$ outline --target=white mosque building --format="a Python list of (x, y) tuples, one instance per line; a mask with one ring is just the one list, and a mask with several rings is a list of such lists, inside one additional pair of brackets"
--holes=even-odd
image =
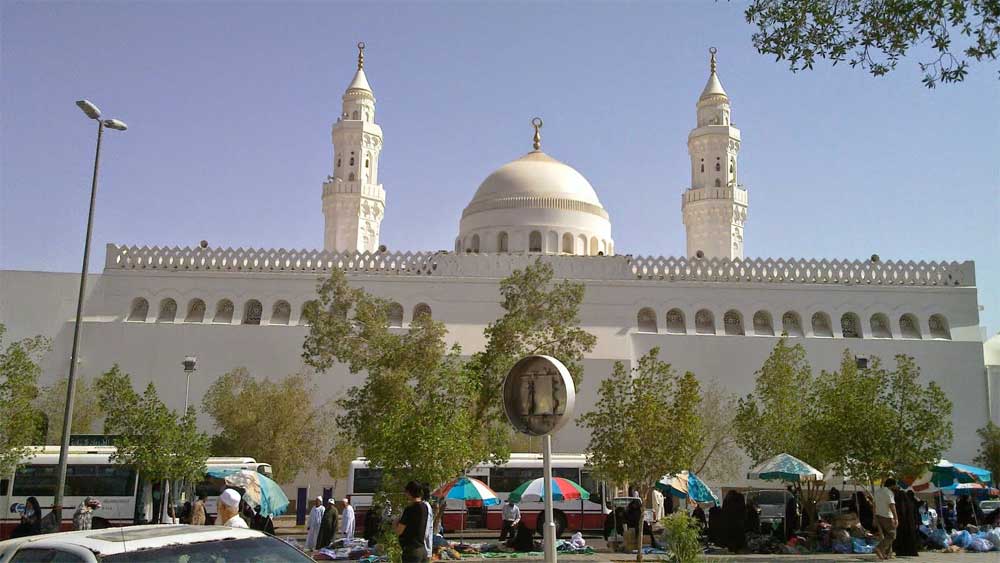
[[(613, 241), (612, 218), (602, 205), (597, 191), (578, 170), (541, 151), (540, 120), (535, 120), (534, 150), (498, 168), (483, 181), (462, 213), (452, 252), (390, 252), (379, 249), (380, 225), (393, 196), (378, 174), (384, 132), (376, 121), (376, 99), (366, 75), (362, 48), (333, 130), (333, 171), (322, 185), (323, 250), (145, 247), (107, 244), (104, 272), (89, 277), (79, 374), (93, 379), (116, 362), (141, 385), (152, 379), (169, 405), (180, 409), (184, 400), (183, 357), (198, 356), (198, 371), (191, 384), (192, 402), (197, 402), (216, 376), (243, 365), (258, 377), (279, 377), (304, 370), (300, 349), (308, 330), (300, 316), (304, 304), (315, 297), (316, 282), (335, 268), (344, 268), (353, 283), (395, 302), (391, 324), (404, 329), (419, 311), (446, 323), (450, 338), (470, 354), (482, 348), (484, 327), (500, 315), (498, 282), (540, 257), (553, 266), (557, 276), (585, 282), (586, 292), (580, 315), (583, 327), (599, 339), (586, 359), (584, 379), (577, 400), (577, 414), (593, 406), (599, 381), (610, 373), (615, 361), (631, 363), (655, 346), (678, 370), (692, 370), (702, 381), (717, 380), (737, 395), (751, 391), (754, 374), (783, 332), (804, 345), (814, 370), (837, 368), (845, 347), (858, 357), (913, 355), (926, 379), (937, 381), (955, 401), (954, 442), (946, 457), (970, 462), (979, 444), (974, 431), (991, 418), (1000, 423), (1000, 373), (985, 369), (973, 262), (886, 262), (877, 257), (843, 260), (745, 258), (743, 245), (750, 198), (739, 176), (740, 131), (732, 125), (730, 100), (717, 73), (714, 50), (708, 81), (696, 102), (695, 126), (689, 134), (690, 184), (679, 196), (687, 237), (687, 256), (634, 256)], [(51, 335), (55, 345), (42, 364), (46, 381), (67, 374), (79, 274), (4, 270), (0, 274), (0, 318), (14, 338), (37, 334)], [(360, 380), (341, 368), (317, 377), (319, 402), (336, 396)], [(571, 423), (554, 436), (554, 449), (565, 452), (583, 452), (589, 437)], [(299, 482), (323, 487), (323, 478), (300, 476)]]

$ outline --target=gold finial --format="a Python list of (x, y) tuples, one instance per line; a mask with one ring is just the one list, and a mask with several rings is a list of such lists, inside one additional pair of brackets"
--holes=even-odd
[(361, 41), (357, 45), (359, 51), (358, 58), (358, 70), (362, 70), (364, 65), (364, 50), (366, 46), (365, 42)]
[(710, 63), (711, 73), (716, 73), (716, 66), (717, 68), (716, 57), (717, 49), (714, 47), (710, 47), (709, 51), (710, 53)]
[(543, 120), (539, 117), (535, 117), (531, 120), (531, 124), (535, 130), (533, 141), (534, 150), (540, 150), (541, 142), (540, 130), (543, 125)]

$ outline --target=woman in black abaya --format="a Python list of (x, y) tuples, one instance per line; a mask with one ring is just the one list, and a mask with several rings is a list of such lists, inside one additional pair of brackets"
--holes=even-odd
[(896, 538), (893, 544), (893, 551), (900, 556), (918, 556), (917, 511), (915, 497), (911, 497), (912, 492), (908, 493), (897, 489), (894, 494), (895, 505), (898, 518), (898, 525), (896, 531)]

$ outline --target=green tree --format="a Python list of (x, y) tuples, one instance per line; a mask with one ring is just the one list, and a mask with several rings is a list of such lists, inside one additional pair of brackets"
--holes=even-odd
[(8, 343), (4, 348), (5, 325), (0, 324), (0, 475), (9, 475), (23, 457), (29, 453), (29, 447), (38, 443), (39, 439), (40, 416), (32, 405), (38, 394), (37, 383), (41, 370), (38, 364), (41, 358), (51, 347), (49, 339), (38, 336)]
[(151, 481), (200, 479), (204, 473), (206, 460), (209, 455), (209, 437), (197, 430), (195, 410), (191, 406), (183, 416), (171, 410), (159, 399), (154, 384), (150, 383), (140, 395), (133, 388), (131, 378), (116, 365), (96, 380), (95, 385), (100, 400), (105, 409), (105, 433), (116, 435), (113, 442), (118, 451), (111, 457), (114, 462), (132, 467)]
[(981, 443), (978, 454), (974, 461), (982, 466), (992, 472), (994, 482), (1000, 481), (1000, 427), (989, 420), (986, 426), (977, 430)]
[(211, 416), (221, 433), (212, 437), (211, 447), (213, 455), (226, 456), (251, 456), (272, 465), (275, 481), (288, 484), (306, 466), (318, 466), (317, 461), (328, 440), (325, 436), (327, 424), (332, 422), (326, 414), (327, 405), (314, 406), (313, 399), (316, 390), (309, 376), (297, 374), (276, 381), (254, 379), (245, 368), (238, 368), (217, 379), (207, 391), (202, 402), (202, 410)]
[[(680, 375), (668, 364), (659, 359), (659, 348), (654, 348), (639, 360), (631, 371), (617, 361), (610, 377), (601, 382), (595, 407), (578, 419), (577, 424), (591, 432), (591, 438), (586, 451), (595, 473), (604, 479), (617, 484), (629, 484), (637, 489), (642, 499), (648, 498), (657, 482), (665, 475), (678, 473), (691, 467), (702, 446), (702, 422), (699, 416), (700, 385), (691, 372)], [(642, 550), (639, 550), (637, 560), (642, 561)], [(641, 527), (635, 531), (641, 536)]]
[[(75, 386), (75, 394), (72, 423), (72, 433), (77, 434), (86, 434), (91, 432), (95, 429), (97, 421), (102, 417), (103, 411), (97, 398), (97, 393), (90, 381), (83, 377), (78, 375)], [(36, 401), (36, 405), (39, 411), (46, 413), (48, 422), (46, 436), (46, 444), (58, 444), (62, 434), (62, 413), (64, 412), (68, 378), (62, 377), (51, 385), (42, 388)]]
[(749, 456), (753, 464), (757, 464), (777, 454), (788, 453), (820, 469), (826, 465), (826, 455), (823, 444), (815, 439), (815, 412), (813, 400), (813, 389), (814, 379), (802, 345), (789, 346), (787, 337), (781, 337), (760, 369), (755, 374), (755, 387), (752, 393), (738, 400), (734, 424), (737, 442)]
[(939, 83), (961, 82), (968, 74), (970, 63), (996, 60), (1000, 30), (1000, 1), (991, 0), (754, 0), (745, 12), (746, 21), (757, 28), (753, 36), (754, 47), (762, 54), (774, 55), (779, 60), (787, 60), (792, 71), (811, 69), (817, 58), (830, 60), (834, 65), (843, 62), (866, 70), (875, 76), (882, 76), (895, 69), (899, 61), (913, 49), (929, 52), (919, 66), (924, 75), (923, 83), (932, 89)]
[(889, 409), (889, 422), (886, 431), (887, 437), (885, 441), (888, 446), (884, 455), (884, 466), (886, 474), (904, 475), (918, 475), (942, 456), (953, 440), (952, 417), (952, 403), (941, 387), (932, 381), (923, 386), (920, 382), (920, 370), (911, 356), (895, 355), (896, 368), (887, 372), (886, 383), (883, 388), (881, 400)]
[(743, 460), (736, 439), (734, 425), (738, 399), (714, 379), (702, 387), (699, 415), (702, 422), (703, 447), (696, 457), (691, 469), (697, 476), (705, 480), (719, 482), (727, 482), (739, 477), (739, 470)]

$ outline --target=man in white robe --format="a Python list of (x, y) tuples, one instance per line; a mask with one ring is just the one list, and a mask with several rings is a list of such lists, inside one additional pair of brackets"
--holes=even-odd
[(312, 550), (316, 549), (316, 544), (325, 509), (323, 505), (322, 497), (316, 497), (313, 502), (313, 507), (310, 512), (306, 523), (307, 529), (306, 546), (306, 550)]
[(341, 519), (342, 517), (342, 525), (341, 530), (344, 539), (351, 540), (354, 538), (355, 530), (355, 511), (348, 498), (343, 498), (342, 503), (343, 505)]

